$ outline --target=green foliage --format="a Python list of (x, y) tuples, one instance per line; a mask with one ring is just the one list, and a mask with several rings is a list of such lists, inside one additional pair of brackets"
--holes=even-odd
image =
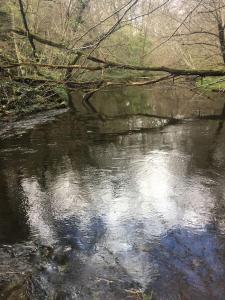
[(24, 83), (7, 80), (0, 82), (0, 114), (6, 115), (10, 114), (14, 115), (18, 115), (30, 113), (49, 109), (66, 107), (68, 104), (68, 96), (66, 90), (62, 86), (48, 85), (49, 84), (42, 85), (32, 86), (28, 84)]
[(59, 98), (60, 99), (66, 103), (68, 103), (69, 99), (68, 96), (68, 92), (64, 86), (63, 85), (60, 85), (55, 87), (54, 86), (53, 90)]
[(136, 64), (136, 65), (148, 63), (149, 65), (150, 61), (149, 57), (147, 54), (151, 49), (151, 45), (152, 45), (151, 41), (147, 38), (146, 38), (144, 33), (136, 30), (132, 27), (125, 27), (117, 33), (111, 36), (108, 42), (111, 46), (113, 44), (118, 46), (114, 48), (115, 55), (121, 62), (125, 62), (129, 64)]
[(199, 88), (209, 91), (218, 90), (225, 90), (225, 78), (223, 77), (204, 77), (206, 78), (198, 79), (196, 83)]

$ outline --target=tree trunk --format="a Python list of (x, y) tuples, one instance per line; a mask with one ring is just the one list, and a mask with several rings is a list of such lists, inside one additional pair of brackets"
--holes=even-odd
[(218, 22), (218, 31), (219, 35), (220, 49), (222, 57), (224, 63), (225, 65), (225, 44), (224, 29), (225, 29), (223, 24), (222, 22)]
[[(11, 61), (11, 57), (13, 57), (13, 51), (14, 47), (13, 46), (13, 42), (9, 34), (11, 27), (12, 27), (10, 14), (7, 8), (7, 0), (0, 0), (0, 62), (3, 66), (7, 64)], [(4, 69), (5, 68), (0, 68), (0, 76), (7, 76), (9, 75), (9, 71)]]
[(26, 34), (32, 50), (33, 55), (37, 62), (38, 61), (39, 61), (37, 53), (36, 48), (33, 37), (30, 33), (30, 32), (27, 20), (26, 13), (24, 9), (24, 5), (22, 0), (19, 0), (19, 2), (20, 12), (21, 16), (25, 31), (26, 31)]
[(9, 12), (7, 10), (7, 1), (3, 0), (0, 0), (0, 58), (1, 60), (4, 55), (4, 54), (10, 52), (11, 48), (12, 42), (10, 38), (8, 33), (10, 32), (11, 26), (11, 20)]

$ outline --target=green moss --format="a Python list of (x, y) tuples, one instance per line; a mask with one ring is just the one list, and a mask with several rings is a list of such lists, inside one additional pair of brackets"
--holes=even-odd
[(209, 91), (221, 91), (225, 90), (225, 77), (204, 77), (206, 78), (198, 79), (196, 82), (197, 86), (202, 89)]
[(53, 88), (55, 89), (53, 89), (58, 97), (59, 97), (59, 100), (61, 100), (65, 102), (66, 103), (68, 103), (69, 99), (68, 92), (64, 86), (62, 85), (58, 86)]

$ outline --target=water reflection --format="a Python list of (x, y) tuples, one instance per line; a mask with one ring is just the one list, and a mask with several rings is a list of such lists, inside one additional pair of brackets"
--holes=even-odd
[(21, 240), (26, 239), (29, 233), (29, 226), (27, 226), (27, 222), (28, 216), (27, 217), (26, 197), (21, 187), (20, 182), (20, 173), (15, 169), (12, 173), (9, 169), (7, 173), (3, 172), (5, 171), (0, 172), (0, 234), (0, 241), (3, 243), (20, 241)]
[(179, 227), (171, 230), (159, 240), (159, 244), (150, 251), (149, 261), (155, 260), (157, 262), (159, 270), (159, 274), (165, 274), (159, 277), (148, 287), (158, 291), (157, 296), (161, 299), (165, 298), (164, 289), (168, 292), (170, 299), (179, 299), (179, 297), (186, 299), (223, 299), (225, 291), (224, 278), (225, 274), (224, 263), (224, 251), (223, 247), (224, 239), (219, 233), (214, 225), (215, 224), (207, 224), (203, 230), (199, 231), (194, 231)]
[[(219, 123), (215, 121), (188, 122), (151, 131), (125, 135), (106, 135), (99, 125), (99, 120), (80, 119), (68, 113), (51, 123), (40, 125), (20, 136), (5, 139), (1, 146), (0, 156), (1, 164), (0, 172), (2, 180), (0, 184), (0, 215), (1, 219), (0, 236), (1, 242), (32, 240), (42, 244), (49, 244), (68, 250), (66, 272), (59, 272), (57, 268), (51, 270), (48, 280), (57, 288), (60, 282), (61, 289), (74, 296), (79, 291), (80, 299), (106, 299), (125, 299), (130, 295), (127, 291), (133, 288), (148, 292), (153, 290), (156, 299), (223, 299), (225, 291), (224, 282), (224, 258), (225, 210), (224, 201), (225, 155), (224, 128), (218, 129)], [(5, 223), (11, 224), (8, 228), (1, 224)], [(14, 232), (18, 223), (18, 231)]]
[[(116, 116), (128, 114), (136, 114), (143, 113), (154, 114), (160, 116), (172, 116), (178, 118), (188, 118), (200, 115), (204, 116), (205, 115), (221, 114), (223, 110), (224, 100), (223, 95), (213, 94), (205, 92), (200, 92), (193, 86), (191, 86), (189, 82), (183, 82), (181, 86), (176, 85), (172, 86), (162, 86), (162, 84), (149, 87), (119, 89), (110, 89), (103, 91), (95, 96), (91, 103), (95, 106), (96, 110), (100, 113), (109, 116)], [(80, 107), (77, 102), (73, 103), (80, 109)]]

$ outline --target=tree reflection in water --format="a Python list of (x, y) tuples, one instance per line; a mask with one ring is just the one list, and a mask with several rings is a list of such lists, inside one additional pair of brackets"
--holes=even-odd
[[(140, 131), (153, 124), (149, 120), (130, 118), (113, 120), (113, 115), (135, 113), (152, 113), (163, 114), (163, 109), (169, 110), (172, 106), (172, 98), (168, 99), (167, 106), (158, 98), (155, 91), (151, 99), (146, 98), (147, 91), (140, 94), (144, 106), (138, 105), (140, 96), (116, 93), (114, 102), (107, 103), (101, 99), (93, 99), (97, 108), (101, 113), (111, 115), (111, 120), (104, 122), (95, 117), (74, 115), (69, 113), (48, 124), (43, 124), (13, 137), (7, 136), (1, 141), (0, 160), (1, 158), (0, 207), (1, 224), (0, 231), (1, 242), (20, 242), (22, 246), (27, 243), (46, 244), (54, 248), (53, 253), (38, 271), (47, 292), (52, 289), (60, 293), (64, 290), (69, 299), (78, 295), (78, 299), (127, 299), (130, 290), (154, 292), (156, 299), (223, 299), (225, 294), (224, 281), (225, 210), (224, 201), (225, 156), (224, 127), (216, 121), (189, 122), (150, 131)], [(187, 113), (190, 108), (187, 101), (181, 97), (175, 101), (176, 114), (181, 115)], [(137, 126), (140, 132), (133, 134), (116, 134), (132, 129), (137, 130)], [(129, 106), (123, 107), (125, 95), (129, 96)], [(210, 113), (212, 109), (210, 102), (205, 107), (206, 113)], [(193, 110), (189, 111), (190, 116), (197, 108), (196, 101)], [(217, 110), (220, 111), (221, 103), (217, 103)]]

